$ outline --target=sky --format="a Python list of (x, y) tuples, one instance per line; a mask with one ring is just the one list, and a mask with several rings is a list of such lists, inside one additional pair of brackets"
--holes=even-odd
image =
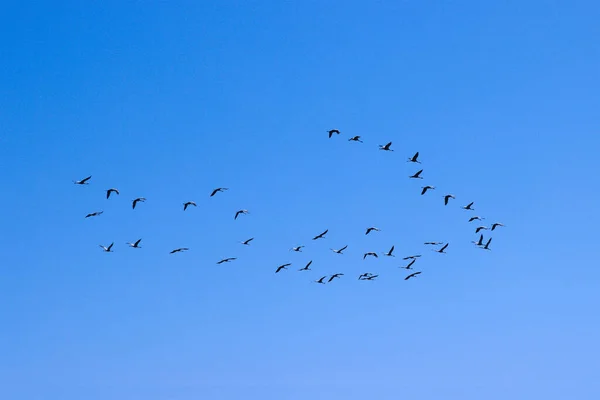
[[(597, 256), (600, 80), (600, 5), (594, 1), (353, 1), (155, 1), (31, 2), (7, 0), (0, 9), (0, 397), (15, 400), (55, 400), (322, 399), (586, 399), (600, 398), (600, 333)], [(481, 224), (504, 223), (492, 233), (491, 252), (476, 248), (473, 215), (485, 217)], [(423, 274), (405, 282), (402, 256), (423, 254), (414, 267)], [(364, 251), (386, 252), (394, 244), (396, 256), (362, 260)], [(422, 244), (426, 241), (448, 242), (447, 254), (437, 254)], [(337, 272), (345, 275), (327, 285), (313, 284), (314, 279)], [(356, 278), (365, 271), (379, 274), (378, 280), (362, 282)], [(76, 186), (71, 182), (92, 175), (89, 186)], [(121, 192), (107, 200), (104, 191), (113, 186)], [(130, 249), (125, 243), (141, 239), (142, 249)], [(418, 150), (422, 165), (406, 162)], [(391, 141), (393, 152), (380, 151), (377, 146)], [(215, 187), (228, 187), (227, 192), (208, 197)], [(104, 253), (99, 246), (114, 243), (114, 253)], [(424, 180), (407, 179), (422, 167)], [(289, 269), (275, 275), (277, 265), (293, 263)], [(457, 197), (444, 207), (443, 196), (449, 192)], [(131, 199), (148, 198), (133, 211)], [(237, 257), (233, 263), (216, 265), (223, 257)], [(176, 247), (190, 247), (186, 253), (168, 254)], [(326, 229), (330, 230), (324, 240), (310, 240)], [(342, 134), (327, 138), (328, 129), (339, 129)], [(343, 256), (329, 251), (349, 245)], [(83, 218), (93, 211), (105, 211), (96, 218)], [(460, 209), (473, 200), (475, 212)], [(422, 196), (423, 184), (437, 187)], [(300, 254), (288, 250), (298, 245), (306, 246)], [(311, 259), (312, 271), (298, 272)], [(183, 213), (185, 201), (198, 204)], [(234, 221), (237, 209), (250, 211)], [(366, 236), (369, 225), (382, 229)], [(254, 236), (251, 247), (238, 243)], [(359, 134), (365, 143), (347, 141)]]

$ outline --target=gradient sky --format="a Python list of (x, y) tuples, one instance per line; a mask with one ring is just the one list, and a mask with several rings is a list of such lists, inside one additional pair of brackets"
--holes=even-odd
[[(595, 1), (181, 1), (108, 1), (99, 2), (3, 1), (0, 10), (0, 398), (13, 400), (370, 399), (456, 400), (555, 399), (600, 399), (599, 280), (597, 253), (600, 96), (600, 5)], [(507, 226), (494, 232), (490, 253), (474, 247), (473, 213)], [(400, 255), (424, 254), (415, 266), (424, 273), (407, 282)], [(395, 244), (398, 257), (362, 261), (362, 252), (387, 250)], [(418, 168), (405, 159), (420, 150), (425, 180), (407, 179)], [(449, 242), (448, 255), (435, 254), (421, 244), (427, 240)], [(346, 276), (328, 285), (311, 284), (312, 279), (339, 271)], [(377, 282), (358, 282), (360, 272), (380, 273)], [(92, 174), (90, 186), (74, 186), (71, 181)], [(130, 200), (140, 195), (149, 199), (132, 212)], [(116, 186), (122, 193), (106, 201), (104, 190)], [(107, 255), (97, 246), (115, 241), (115, 252)], [(376, 146), (392, 140), (394, 152), (380, 152)], [(327, 239), (313, 243), (309, 238), (329, 228)], [(453, 192), (457, 200), (444, 208), (442, 195)], [(231, 190), (209, 199), (211, 189), (227, 186)], [(124, 243), (142, 238), (142, 249), (129, 249)], [(276, 266), (291, 261), (292, 269), (274, 275)], [(242, 207), (252, 213), (233, 221), (233, 213)], [(325, 130), (339, 128), (343, 134), (328, 140)], [(190, 199), (199, 205), (183, 213), (181, 204)], [(421, 185), (433, 184), (437, 189), (421, 197)], [(216, 266), (221, 257), (239, 257), (234, 263)], [(312, 258), (313, 272), (295, 271)], [(288, 251), (294, 245), (307, 245), (301, 255)], [(382, 231), (365, 237), (367, 226), (378, 226)], [(187, 253), (168, 255), (175, 247), (190, 247)], [(362, 135), (364, 144), (346, 141), (352, 135)], [(86, 213), (101, 210), (104, 215), (84, 220)], [(328, 251), (348, 244), (344, 256)], [(475, 213), (459, 208), (475, 200)], [(250, 248), (237, 242), (255, 236)]]

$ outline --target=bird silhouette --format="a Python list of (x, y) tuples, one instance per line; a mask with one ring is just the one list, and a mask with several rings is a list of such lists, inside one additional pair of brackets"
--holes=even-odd
[(361, 274), (358, 278), (358, 280), (362, 280), (367, 278), (367, 277), (372, 275), (372, 274), (368, 272), (366, 273)]
[(92, 177), (91, 175), (83, 179), (77, 181), (73, 181), (74, 184), (81, 185), (85, 185), (89, 184), (88, 182)]
[(320, 234), (312, 238), (312, 240), (316, 240), (326, 237), (324, 236), (328, 233), (328, 229), (326, 230)]
[(491, 231), (494, 231), (496, 227), (502, 227), (506, 226), (501, 223), (493, 223), (491, 227)]
[(141, 238), (136, 241), (136, 242), (132, 243), (128, 242), (125, 244), (128, 244), (130, 247), (135, 248), (141, 248), (141, 246), (139, 245), (142, 239)]
[(303, 251), (301, 249), (305, 247), (306, 246), (297, 246), (292, 248), (291, 247), (290, 251), (301, 252)]
[(468, 210), (476, 210), (473, 208), (472, 207), (474, 203), (475, 202), (472, 202), (467, 205), (462, 207), (463, 209)]
[(254, 238), (252, 238), (254, 237), (250, 238), (242, 242), (240, 242), (244, 245), (249, 245), (252, 240), (253, 242)]
[(392, 246), (388, 252), (383, 254), (386, 256), (394, 257), (394, 255), (392, 254), (394, 250), (394, 246)]
[(408, 162), (418, 163), (421, 164), (421, 163), (419, 160), (418, 162), (419, 152), (416, 152), (413, 156), (413, 157), (408, 158)]
[(219, 187), (221, 188), (217, 188), (212, 191), (209, 197), (213, 197), (216, 193), (221, 192), (223, 192), (229, 189), (227, 188), (223, 188)]
[(422, 169), (418, 171), (414, 174), (410, 176), (409, 177), (409, 178), (414, 179), (423, 179), (423, 177), (419, 176), (422, 174), (423, 170), (424, 169)]
[(442, 242), (426, 242), (423, 244), (428, 245), (440, 245), (444, 243)]
[(484, 226), (479, 226), (478, 228), (477, 226), (475, 233), (479, 233), (482, 230), (488, 230), (488, 228)]
[(489, 238), (485, 245), (486, 246), (481, 247), (485, 250), (492, 250), (489, 247), (490, 244), (492, 240), (492, 238)]
[(483, 234), (481, 234), (478, 241), (477, 242), (473, 241), (471, 242), (477, 245), (478, 246), (482, 246), (483, 244), (483, 239), (484, 241)]
[(112, 248), (114, 244), (114, 242), (112, 243), (108, 246), (99, 245), (103, 250), (105, 252), (112, 252)]
[(233, 261), (237, 259), (236, 257), (229, 257), (231, 258), (226, 258), (222, 259), (215, 264), (221, 265), (219, 264), (227, 263)]
[(476, 221), (476, 220), (478, 221), (486, 219), (478, 216), (473, 216), (475, 217), (471, 217), (469, 220), (469, 222)]
[(324, 284), (325, 284), (324, 279), (328, 278), (326, 277), (328, 276), (324, 276), (319, 279), (314, 281), (315, 283)]
[(338, 129), (333, 129), (328, 131), (327, 130), (329, 137), (330, 138), (331, 138), (333, 134), (338, 134), (339, 136), (340, 132)]
[(378, 228), (374, 227), (370, 227), (366, 229), (365, 235), (367, 235), (373, 231), (379, 232), (381, 230)]
[(435, 187), (427, 185), (427, 186), (422, 187), (422, 190), (421, 195), (423, 195), (429, 190), (434, 190), (435, 188)]
[(103, 211), (98, 211), (96, 212), (90, 213), (85, 216), (85, 218), (95, 217), (103, 214)]
[(312, 260), (308, 262), (305, 267), (302, 268), (297, 271), (307, 271), (312, 269), (309, 268), (313, 261)]
[(416, 259), (422, 256), (420, 255), (411, 255), (413, 256), (404, 257), (403, 260)]
[(385, 145), (379, 145), (379, 149), (381, 150), (388, 151), (394, 151), (391, 148), (392, 142), (390, 142)]
[(401, 267), (401, 268), (409, 270), (412, 269), (412, 265), (416, 262), (416, 259), (412, 259), (412, 260), (408, 265)]
[(137, 198), (132, 201), (132, 209), (135, 209), (137, 204), (137, 203), (141, 202), (145, 202), (146, 200), (146, 198), (140, 197), (141, 198)]
[(340, 249), (336, 250), (337, 249), (329, 249), (336, 253), (339, 254), (343, 254), (343, 252), (348, 246), (346, 245)]
[(444, 196), (444, 204), (447, 205), (448, 205), (449, 199), (455, 199), (455, 196), (451, 194), (449, 194)]
[(415, 277), (420, 274), (421, 274), (421, 271), (419, 271), (417, 272), (411, 273), (411, 274), (404, 278), (404, 280), (409, 280), (411, 278)]
[(195, 202), (191, 201), (190, 201), (183, 203), (184, 208), (183, 209), (185, 212), (189, 206), (193, 206), (195, 207), (197, 206)]
[(246, 215), (250, 213), (246, 210), (240, 210), (238, 211), (237, 211), (234, 217), (234, 221), (235, 220), (237, 219), (239, 215)]
[(173, 250), (169, 253), (172, 254), (185, 251), (189, 250), (189, 248), (178, 248)]
[(287, 263), (287, 264), (280, 265), (276, 270), (275, 273), (279, 273), (282, 270), (287, 269), (287, 267), (292, 265), (291, 263)]
[(338, 273), (331, 275), (331, 276), (328, 281), (328, 282), (332, 282), (335, 278), (339, 278), (345, 274), (342, 273)]
[(363, 143), (362, 139), (361, 141), (361, 136), (354, 136), (347, 140), (352, 141)]
[(435, 250), (433, 251), (440, 253), (444, 253), (445, 255), (445, 249), (448, 247), (449, 243), (446, 243), (441, 249)]
[(366, 277), (362, 280), (366, 280), (371, 281), (376, 279), (379, 275), (371, 275)]
[(376, 258), (378, 258), (378, 255), (374, 252), (368, 252), (364, 254), (363, 259), (363, 260), (366, 259), (367, 256), (372, 256)]
[(118, 195), (120, 194), (118, 190), (114, 188), (111, 188), (106, 191), (106, 198), (109, 199), (112, 193), (116, 193)]

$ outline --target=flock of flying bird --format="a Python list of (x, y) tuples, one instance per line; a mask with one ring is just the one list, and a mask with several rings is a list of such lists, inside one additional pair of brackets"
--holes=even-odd
[[(476, 226), (475, 233), (480, 235), (477, 241), (471, 242), (483, 250), (490, 250), (491, 237), (485, 240), (481, 231), (486, 230), (493, 231), (505, 225), (497, 222), (489, 226)], [(408, 270), (413, 270), (413, 266), (422, 255), (418, 254), (402, 258), (407, 264), (399, 267)], [(424, 242), (425, 246), (440, 246), (433, 251), (444, 255), (450, 243), (438, 242)], [(334, 273), (336, 274), (323, 276), (313, 282), (323, 284), (331, 282), (335, 279), (343, 277), (345, 273)], [(358, 275), (358, 280), (367, 281), (374, 281), (379, 275), (366, 272)], [(120, 195), (119, 189), (109, 187), (106, 191), (106, 199), (110, 199), (112, 195)], [(132, 209), (135, 210), (137, 205), (146, 201), (145, 197), (139, 197), (132, 200)], [(83, 179), (72, 182), (77, 185), (88, 185), (92, 177), (91, 175)], [(407, 162), (421, 164), (418, 151), (413, 156), (408, 158)], [(213, 189), (209, 196), (213, 198), (217, 193), (226, 192), (228, 188), (221, 187)], [(391, 141), (384, 145), (379, 145), (379, 150), (393, 152)], [(292, 265), (291, 263), (285, 263), (275, 268), (275, 273), (279, 273)], [(248, 210), (242, 209), (234, 212), (234, 219), (237, 220), (239, 216), (249, 214)], [(107, 246), (99, 245), (103, 251), (108, 253), (113, 252), (114, 242)], [(408, 177), (411, 179), (422, 179), (423, 168)], [(312, 238), (313, 242), (324, 238), (330, 230), (326, 230)], [(450, 200), (456, 198), (451, 193), (443, 196), (445, 207), (449, 204)], [(195, 207), (198, 205), (193, 201), (185, 201), (183, 205), (183, 212), (191, 206)], [(132, 248), (140, 248), (141, 238), (136, 241), (125, 243)], [(425, 195), (429, 190), (435, 190), (434, 186), (426, 185), (421, 188), (421, 195)], [(368, 252), (363, 254), (363, 261), (368, 257), (379, 258), (377, 252)], [(230, 257), (219, 260), (218, 265), (235, 261), (237, 257)], [(96, 211), (86, 215), (85, 219), (102, 215), (104, 211)], [(379, 253), (385, 257), (394, 257), (394, 245), (386, 253)], [(338, 129), (327, 130), (330, 139), (335, 135), (342, 134)], [(403, 280), (408, 280), (421, 274), (421, 271), (416, 271), (407, 275)], [(376, 227), (367, 227), (365, 235), (381, 231)], [(460, 208), (469, 211), (474, 211), (474, 201)], [(340, 256), (348, 246), (346, 245), (338, 249), (329, 249)], [(311, 271), (312, 260), (297, 271)], [(486, 218), (472, 215), (467, 222), (481, 221)], [(170, 254), (180, 253), (190, 249), (183, 247), (171, 250)], [(352, 136), (348, 141), (363, 143), (361, 136)], [(239, 243), (248, 247), (254, 239), (253, 237)], [(300, 253), (305, 246), (296, 246), (289, 250)]]

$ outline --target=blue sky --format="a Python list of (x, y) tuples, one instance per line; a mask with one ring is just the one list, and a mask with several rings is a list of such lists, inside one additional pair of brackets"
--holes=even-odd
[[(595, 261), (597, 216), (600, 88), (600, 6), (594, 1), (322, 1), (120, 2), (2, 2), (0, 17), (0, 222), (0, 397), (15, 400), (126, 399), (130, 400), (273, 399), (596, 399), (599, 395), (598, 269)], [(461, 205), (475, 200), (476, 214), (507, 225), (494, 232), (491, 252), (480, 251), (469, 242), (476, 238)], [(422, 275), (405, 283), (400, 256), (423, 253), (417, 265)], [(395, 244), (398, 257), (362, 261), (362, 252), (387, 250)], [(408, 180), (417, 168), (405, 159), (420, 150), (425, 180)], [(435, 254), (421, 244), (427, 240), (451, 242), (446, 255)], [(310, 283), (314, 278), (340, 271), (346, 276), (326, 286)], [(366, 271), (381, 274), (376, 282), (359, 282), (355, 277)], [(91, 185), (78, 188), (71, 181), (92, 174)], [(115, 253), (105, 255), (97, 245), (115, 241)], [(149, 200), (132, 212), (130, 200), (141, 195)], [(106, 201), (103, 190), (117, 187), (122, 194)], [(376, 146), (393, 140), (394, 153), (380, 152)], [(143, 238), (141, 250), (128, 249), (125, 242)], [(444, 208), (442, 195), (453, 192), (457, 200)], [(309, 238), (329, 228), (327, 239), (316, 243)], [(227, 186), (231, 190), (209, 199), (211, 189)], [(433, 184), (437, 189), (421, 197), (421, 184)], [(275, 276), (276, 266), (288, 262), (294, 267)], [(182, 212), (182, 202), (196, 200), (198, 207)], [(234, 212), (243, 207), (252, 213), (233, 221)], [(328, 140), (326, 129), (339, 128), (343, 134)], [(221, 257), (239, 257), (234, 263), (216, 266)], [(347, 254), (337, 255), (328, 250), (348, 244)], [(313, 272), (295, 271), (312, 258)], [(382, 231), (365, 237), (367, 226), (378, 226)], [(94, 220), (82, 217), (99, 209), (105, 212)], [(190, 247), (187, 253), (168, 255), (175, 247)], [(352, 135), (362, 135), (365, 144), (347, 142)], [(307, 245), (303, 254), (288, 251), (294, 245)], [(256, 236), (250, 248), (237, 242)]]

